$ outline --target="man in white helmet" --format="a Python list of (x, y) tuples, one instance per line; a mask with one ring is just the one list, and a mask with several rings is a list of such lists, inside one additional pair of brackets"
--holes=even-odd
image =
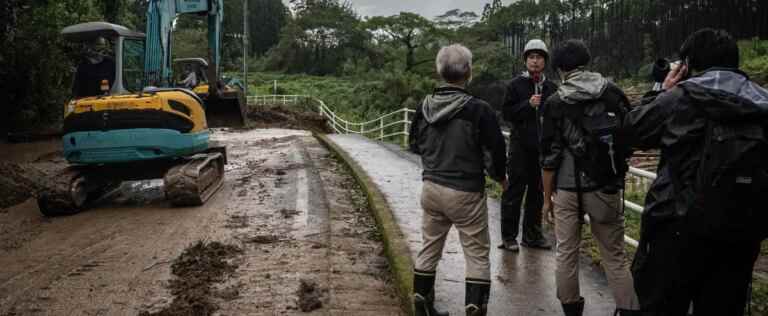
[(543, 73), (549, 58), (547, 46), (542, 40), (533, 39), (526, 44), (523, 54), (523, 58), (527, 70), (515, 78), (508, 84), (503, 111), (503, 116), (510, 126), (509, 148), (507, 165), (509, 186), (502, 194), (501, 223), (502, 244), (499, 248), (514, 251), (519, 251), (517, 239), (520, 225), (521, 207), (525, 196), (523, 223), (523, 231), (521, 243), (525, 248), (550, 249), (551, 245), (544, 237), (541, 229), (543, 200), (538, 148), (539, 132), (538, 108), (548, 97), (557, 91), (557, 86), (546, 78)]

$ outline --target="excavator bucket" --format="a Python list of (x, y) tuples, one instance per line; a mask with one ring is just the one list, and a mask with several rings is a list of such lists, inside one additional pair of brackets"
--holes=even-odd
[(204, 99), (206, 110), (206, 118), (209, 127), (244, 127), (246, 120), (246, 102), (242, 92), (238, 90), (221, 91), (216, 95), (211, 95)]

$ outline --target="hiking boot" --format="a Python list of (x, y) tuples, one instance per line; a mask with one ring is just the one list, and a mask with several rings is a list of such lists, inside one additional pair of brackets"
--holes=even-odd
[(503, 241), (502, 245), (498, 246), (499, 249), (502, 249), (515, 252), (519, 251), (519, 246), (517, 241), (513, 239), (511, 240), (507, 240)]
[(449, 312), (443, 312), (437, 311), (434, 307), (434, 303), (433, 298), (428, 297), (424, 297), (417, 293), (414, 293), (414, 311), (415, 311), (414, 315), (419, 316), (449, 316)]
[(478, 280), (466, 280), (465, 301), (465, 310), (467, 316), (485, 316), (487, 312), (487, 308), (490, 291), (490, 281)]
[(531, 242), (523, 240), (521, 244), (523, 247), (535, 249), (549, 250), (552, 249), (552, 245), (544, 238), (542, 238)]
[(580, 300), (576, 302), (572, 303), (562, 304), (563, 309), (565, 316), (582, 316), (584, 308), (585, 302), (583, 297), (580, 297)]
[(429, 271), (431, 272), (415, 270), (414, 273), (414, 311), (416, 316), (448, 316), (448, 312), (439, 312), (434, 307), (434, 293), (435, 271)]

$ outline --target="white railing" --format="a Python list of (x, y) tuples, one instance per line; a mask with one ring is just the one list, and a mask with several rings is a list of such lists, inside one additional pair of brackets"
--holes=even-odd
[(273, 105), (279, 104), (286, 105), (292, 105), (296, 104), (301, 101), (307, 100), (310, 98), (305, 95), (255, 95), (253, 96), (247, 96), (247, 105), (266, 105), (268, 104)]
[[(409, 133), (410, 124), (411, 124), (409, 115), (416, 112), (415, 110), (403, 108), (366, 122), (350, 122), (340, 117), (335, 113), (321, 100), (315, 100), (319, 103), (318, 110), (320, 115), (327, 118), (329, 126), (337, 133), (342, 134), (358, 134), (381, 141), (394, 137), (402, 137), (402, 143), (407, 145), (407, 140)], [(389, 127), (402, 125), (402, 128), (391, 128)], [(387, 130), (395, 130), (395, 132), (387, 132)]]

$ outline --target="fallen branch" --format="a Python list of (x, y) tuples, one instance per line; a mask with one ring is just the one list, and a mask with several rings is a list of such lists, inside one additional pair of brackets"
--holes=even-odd
[(168, 260), (166, 261), (162, 261), (156, 262), (149, 266), (143, 269), (144, 272), (149, 270), (155, 267), (156, 266), (163, 264), (167, 264), (172, 262), (172, 260)]

